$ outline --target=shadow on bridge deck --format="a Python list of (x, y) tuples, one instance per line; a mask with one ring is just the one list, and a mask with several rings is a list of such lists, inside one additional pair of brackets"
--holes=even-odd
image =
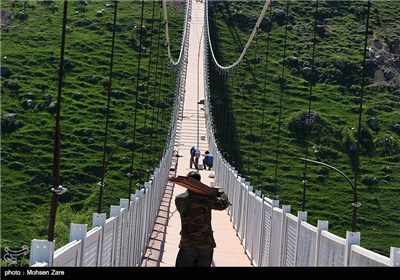
[[(179, 153), (179, 157), (174, 158), (170, 175), (185, 175), (190, 171), (189, 164), (189, 151), (192, 146), (198, 146), (203, 154), (208, 148), (204, 104), (199, 104), (199, 100), (204, 98), (204, 66), (203, 62), (204, 56), (204, 3), (197, 1), (192, 1), (192, 5), (190, 21), (189, 46), (187, 64), (187, 71), (185, 89), (185, 93), (182, 100), (183, 111), (178, 123), (178, 130), (176, 136), (176, 149)], [(152, 234), (150, 242), (142, 262), (142, 267), (175, 267), (175, 260), (179, 249), (180, 231), (180, 217), (174, 205), (175, 196), (185, 191), (183, 187), (168, 183)], [(236, 266), (252, 266), (237, 236), (226, 210), (225, 211), (212, 211), (212, 224), (217, 245), (214, 252), (214, 257), (212, 265), (216, 267), (227, 266), (231, 267)], [(202, 182), (209, 185), (213, 179), (208, 176), (212, 172), (208, 170), (200, 170)]]

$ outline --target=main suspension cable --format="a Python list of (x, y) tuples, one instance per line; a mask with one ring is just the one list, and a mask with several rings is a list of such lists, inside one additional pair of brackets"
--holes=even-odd
[[(248, 40), (237, 61), (232, 64), (228, 66), (223, 66), (219, 64), (214, 54), (213, 48), (212, 46), (209, 28), (208, 27), (207, 33), (208, 31), (209, 44), (212, 57), (214, 62), (217, 67), (223, 70), (227, 70), (231, 69), (235, 67), (242, 61), (246, 54), (249, 47), (253, 40), (256, 35), (257, 31), (258, 30), (263, 19), (270, 4), (271, 0), (266, 0), (266, 1), (260, 14), (256, 23)], [(208, 0), (206, 10), (207, 11), (208, 4)], [(209, 26), (208, 22), (206, 26)]]
[[(174, 61), (171, 54), (170, 41), (170, 39), (168, 25), (167, 3), (167, 0), (163, 0), (162, 2), (164, 18), (165, 30), (165, 37), (167, 49), (167, 56), (169, 61), (172, 65), (177, 66), (180, 64), (183, 57), (184, 51), (184, 40), (182, 40), (182, 43), (179, 57), (177, 61)], [(186, 28), (187, 24), (186, 23), (188, 20), (189, 10), (189, 6), (190, 5), (186, 4), (186, 10), (185, 25), (184, 23), (185, 28), (183, 34), (183, 38), (187, 37), (186, 36), (187, 29)]]

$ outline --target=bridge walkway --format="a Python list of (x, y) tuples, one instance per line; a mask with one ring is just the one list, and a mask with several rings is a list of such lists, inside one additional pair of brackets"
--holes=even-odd
[[(192, 146), (199, 146), (203, 156), (208, 147), (204, 105), (198, 102), (204, 98), (204, 65), (203, 61), (204, 47), (204, 3), (197, 1), (192, 1), (192, 7), (190, 23), (189, 45), (187, 67), (187, 73), (182, 117), (179, 121), (176, 142), (176, 146), (179, 156), (174, 158), (174, 162), (171, 169), (171, 175), (185, 175), (190, 171), (196, 169), (190, 169), (189, 162), (190, 156), (189, 151)], [(180, 217), (174, 202), (175, 196), (187, 190), (180, 186), (169, 183), (166, 188), (155, 226), (152, 233), (150, 242), (142, 262), (142, 267), (175, 267), (175, 260), (179, 249), (180, 231)], [(212, 218), (212, 224), (217, 245), (215, 249), (212, 265), (216, 267), (237, 266), (250, 267), (252, 266), (234, 229), (227, 211), (213, 211)], [(208, 177), (212, 171), (200, 170), (202, 182), (209, 185), (215, 179)], [(202, 163), (202, 155), (198, 163)]]

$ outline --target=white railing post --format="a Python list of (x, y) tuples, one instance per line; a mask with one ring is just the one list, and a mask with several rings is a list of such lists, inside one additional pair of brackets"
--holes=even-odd
[(31, 241), (30, 263), (30, 266), (33, 266), (34, 264), (41, 263), (46, 263), (50, 268), (53, 264), (54, 248), (55, 241), (40, 240), (35, 240), (35, 239)]
[(237, 205), (236, 208), (238, 213), (237, 228), (237, 234), (243, 247), (244, 247), (243, 240), (242, 228), (243, 218), (243, 212), (244, 208), (243, 201), (243, 193), (242, 188), (243, 190), (244, 186), (245, 179), (238, 176), (238, 181), (237, 185), (238, 187), (236, 193), (237, 191), (237, 202), (236, 200)]
[[(265, 230), (264, 231), (265, 226), (263, 223), (261, 226), (260, 234), (259, 239), (260, 237), (260, 244), (258, 254), (259, 264), (258, 262), (258, 267), (261, 267), (262, 265), (262, 251), (264, 250), (265, 246), (264, 238)], [(264, 223), (265, 216), (264, 209), (264, 195), (261, 194), (261, 192), (260, 191), (261, 200), (262, 200), (261, 205), (261, 222)]]
[(131, 223), (130, 224), (129, 213), (129, 208), (130, 200), (128, 199), (120, 199), (120, 205), (124, 212), (122, 217), (123, 221), (122, 220), (123, 226), (123, 232), (121, 233), (123, 245), (121, 244), (122, 256), (123, 266), (129, 266), (129, 235)]
[(92, 225), (93, 229), (95, 227), (104, 227), (106, 220), (106, 213), (94, 213), (93, 216), (93, 220)]
[(71, 242), (75, 240), (80, 240), (83, 242), (86, 238), (87, 228), (87, 224), (77, 224), (71, 223), (70, 228), (70, 237), (69, 242)]
[(253, 192), (253, 186), (249, 183), (251, 182), (246, 182), (247, 190), (247, 194), (249, 192)]
[(390, 250), (390, 266), (395, 267), (400, 267), (400, 247), (391, 247)]
[[(264, 262), (265, 266), (270, 266), (271, 262), (272, 255), (273, 239), (274, 232), (273, 227), (273, 219), (274, 208), (279, 208), (279, 200), (272, 200), (267, 197), (262, 198), (264, 199), (263, 203), (269, 203), (271, 206), (270, 216), (267, 219), (269, 219), (269, 231), (267, 232), (264, 231), (263, 236), (264, 241), (265, 239), (262, 255), (265, 255), (264, 259), (266, 260)], [(263, 219), (263, 222), (267, 221), (266, 220), (265, 215)], [(267, 234), (267, 237), (264, 236)], [(263, 210), (264, 216), (265, 214)]]
[(120, 198), (120, 206), (123, 208), (129, 208), (129, 199), (124, 198)]
[(285, 227), (286, 229), (286, 213), (290, 213), (291, 209), (291, 206), (289, 205), (282, 205), (282, 216), (280, 234), (280, 238), (279, 255), (278, 266), (282, 266), (282, 265), (284, 262), (283, 258), (284, 256), (283, 251), (284, 253), (284, 249), (283, 247), (285, 244), (285, 238), (286, 232)]
[[(121, 212), (122, 206), (112, 205), (110, 207), (110, 217), (115, 217), (117, 218), (116, 223), (115, 234), (113, 237), (113, 256), (111, 256), (111, 260), (112, 266), (116, 266), (117, 265), (122, 266), (123, 258), (123, 245), (124, 245), (122, 229)], [(126, 204), (126, 200), (129, 204), (129, 199), (120, 199), (120, 204)]]
[(274, 207), (279, 207), (279, 200), (271, 200), (271, 206)]
[(315, 262), (314, 266), (318, 266), (320, 262), (319, 263), (320, 250), (321, 246), (320, 241), (321, 235), (321, 231), (326, 230), (328, 230), (328, 221), (324, 221), (318, 220), (317, 223), (317, 233), (315, 250)]
[(102, 253), (103, 247), (104, 231), (104, 227), (106, 220), (106, 213), (94, 213), (93, 215), (93, 219), (92, 226), (93, 228), (97, 227), (101, 227), (103, 232), (103, 233), (101, 236), (101, 238), (98, 250), (98, 258), (97, 262), (101, 267), (102, 261)]
[(121, 211), (122, 207), (119, 205), (111, 205), (110, 208), (110, 217), (115, 217), (119, 218), (121, 215)]
[[(253, 229), (253, 222), (254, 216), (253, 218), (254, 213), (253, 212), (255, 211), (249, 211), (255, 209), (249, 209), (250, 202), (251, 197), (252, 197), (248, 191), (247, 194), (246, 204), (247, 204), (246, 210), (247, 209), (245, 217), (246, 219), (246, 227), (244, 230), (244, 240), (245, 240), (244, 244), (245, 244), (244, 248), (244, 252), (249, 258), (251, 263), (253, 263), (253, 255), (252, 246), (253, 242), (252, 238), (251, 233)], [(247, 248), (250, 247), (249, 249)]]
[(153, 217), (157, 215), (153, 210), (154, 202), (154, 200), (152, 198), (152, 186), (150, 182), (145, 182), (144, 184), (146, 191), (147, 197), (147, 212), (148, 218), (145, 230), (145, 247), (147, 247), (151, 237), (151, 231), (154, 226)]
[(295, 266), (297, 263), (297, 259), (299, 244), (299, 237), (301, 222), (306, 222), (307, 220), (307, 212), (305, 211), (298, 211), (297, 218), (297, 225), (296, 242), (296, 249), (294, 262)]
[(83, 259), (83, 252), (85, 247), (84, 246), (85, 241), (87, 232), (87, 225), (85, 224), (77, 224), (71, 223), (70, 228), (70, 237), (69, 242), (71, 242), (75, 240), (80, 240), (81, 242), (81, 247), (80, 252), (81, 250), (80, 258), (78, 262), (80, 267), (81, 265), (82, 267)]
[(250, 182), (245, 182), (245, 201), (245, 212), (243, 218), (244, 218), (243, 231), (244, 250), (245, 254), (246, 253), (247, 247), (250, 242), (249, 243), (248, 236), (248, 232), (247, 232), (249, 216), (248, 217), (249, 209), (249, 197), (250, 197), (249, 193), (252, 192), (253, 188), (250, 184)]
[(231, 186), (232, 186), (230, 191), (231, 193), (229, 197), (231, 204), (228, 209), (230, 209), (231, 213), (231, 219), (233, 224), (233, 228), (234, 228), (236, 232), (236, 237), (238, 233), (237, 221), (237, 217), (238, 215), (236, 201), (237, 203), (237, 197), (238, 197), (236, 192), (237, 188), (237, 180), (236, 173), (235, 169), (231, 178), (230, 181), (228, 181)]
[(345, 266), (349, 266), (350, 260), (350, 255), (351, 245), (360, 245), (360, 234), (359, 232), (355, 232), (347, 231), (346, 234), (346, 249), (344, 262)]
[(128, 248), (128, 253), (129, 251), (128, 258), (128, 266), (133, 267), (135, 263), (135, 228), (136, 224), (135, 215), (135, 208), (136, 198), (134, 194), (131, 194), (130, 200), (129, 213), (129, 227)]

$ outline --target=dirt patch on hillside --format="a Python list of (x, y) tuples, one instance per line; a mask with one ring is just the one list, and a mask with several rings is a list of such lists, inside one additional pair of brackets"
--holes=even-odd
[(8, 25), (9, 22), (12, 16), (12, 13), (10, 11), (0, 10), (1, 22), (1, 26), (2, 28)]
[(383, 84), (395, 86), (400, 86), (400, 56), (397, 52), (397, 49), (393, 52), (393, 47), (390, 46), (394, 44), (396, 48), (399, 43), (397, 40), (390, 42), (390, 44), (382, 43), (378, 40), (376, 40), (371, 44), (369, 45), (369, 49), (370, 55), (375, 62), (376, 67), (374, 73), (373, 82), (379, 84)]

